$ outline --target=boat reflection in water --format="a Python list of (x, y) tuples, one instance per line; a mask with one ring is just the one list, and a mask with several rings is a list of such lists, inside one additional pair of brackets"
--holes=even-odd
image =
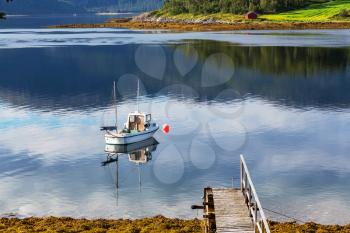
[[(146, 140), (140, 142), (129, 144), (114, 145), (110, 144), (106, 144), (105, 147), (105, 152), (107, 153), (107, 157), (111, 157), (124, 154), (128, 154), (129, 156), (129, 160), (133, 162), (140, 163), (146, 163), (144, 162), (143, 162), (145, 157), (150, 156), (151, 159), (151, 152), (155, 151), (159, 142), (155, 139), (153, 137)], [(135, 159), (139, 157), (141, 159)]]
[(155, 152), (159, 143), (157, 140), (152, 137), (152, 138), (146, 140), (141, 142), (131, 144), (119, 145), (115, 145), (105, 144), (105, 151), (107, 154), (107, 160), (102, 162), (102, 166), (106, 166), (115, 162), (116, 166), (116, 170), (115, 185), (118, 192), (119, 186), (119, 156), (123, 157), (127, 155), (128, 157), (128, 161), (136, 164), (138, 168), (139, 184), (140, 192), (141, 190), (141, 173), (140, 169), (142, 164), (145, 164), (151, 160), (152, 160), (152, 153)]

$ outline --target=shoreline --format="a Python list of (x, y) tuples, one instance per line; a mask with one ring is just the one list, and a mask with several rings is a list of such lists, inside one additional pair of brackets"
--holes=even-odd
[(112, 19), (102, 23), (82, 24), (70, 24), (49, 26), (49, 28), (123, 28), (130, 29), (153, 30), (167, 30), (183, 32), (188, 31), (211, 31), (246, 30), (295, 30), (318, 29), (350, 29), (350, 21), (327, 21), (319, 22), (315, 21), (311, 22), (285, 21), (252, 20), (248, 21), (246, 20), (238, 21), (222, 21), (213, 19), (193, 20), (183, 20), (160, 17), (154, 17), (147, 14), (143, 14), (132, 18), (128, 18)]
[[(128, 219), (77, 219), (69, 217), (30, 217), (21, 219), (16, 217), (0, 218), (0, 231), (3, 232), (58, 232), (82, 232), (153, 232), (178, 232), (187, 233), (203, 232), (204, 228), (204, 224), (203, 220), (195, 219), (188, 220), (175, 218), (167, 218), (161, 215), (152, 217), (132, 220)], [(323, 225), (310, 222), (302, 224), (298, 224), (295, 222), (281, 222), (269, 221), (270, 228), (272, 233), (303, 232), (340, 232), (350, 232), (350, 224), (344, 226), (336, 225)]]

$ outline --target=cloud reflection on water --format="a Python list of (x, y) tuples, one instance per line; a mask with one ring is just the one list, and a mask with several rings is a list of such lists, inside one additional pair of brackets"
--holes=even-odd
[[(0, 29), (0, 49), (49, 47), (82, 45), (89, 46), (97, 46), (130, 44), (143, 43), (141, 44), (160, 43), (176, 43), (181, 40), (193, 40), (199, 37), (203, 40), (213, 40), (237, 44), (259, 46), (291, 46), (332, 47), (337, 46), (341, 47), (346, 46), (350, 43), (348, 30), (292, 30), (281, 30), (277, 33), (274, 31), (268, 30), (256, 32), (250, 31), (212, 32), (203, 33), (199, 32), (174, 33), (163, 31), (152, 30), (144, 31), (120, 29), (78, 29)], [(21, 34), (20, 40), (17, 34)]]
[[(2, 132), (0, 139), (1, 148), (6, 152), (0, 154), (3, 159), (6, 154), (17, 157), (20, 152), (25, 156), (39, 158), (40, 163), (34, 166), (29, 173), (25, 170), (19, 170), (13, 174), (4, 173), (0, 179), (2, 200), (0, 205), (3, 213), (15, 212), (21, 215), (63, 215), (93, 217), (139, 217), (160, 213), (169, 216), (183, 216), (190, 217), (196, 214), (189, 209), (190, 204), (199, 203), (202, 186), (215, 184), (230, 186), (230, 174), (238, 174), (237, 166), (232, 170), (238, 157), (230, 153), (215, 149), (216, 161), (211, 169), (198, 169), (199, 163), (191, 165), (190, 148), (186, 149), (180, 146), (180, 155), (184, 162), (184, 175), (174, 187), (160, 185), (153, 173), (155, 162), (162, 151), (171, 158), (173, 150), (166, 150), (166, 145), (174, 143), (179, 145), (189, 139), (186, 137), (175, 141), (160, 134), (156, 135), (162, 141), (152, 161), (142, 168), (143, 182), (141, 194), (138, 190), (137, 171), (126, 159), (122, 160), (121, 175), (125, 179), (119, 192), (118, 207), (116, 203), (114, 180), (115, 167), (101, 168), (99, 164), (104, 158), (102, 136), (97, 132), (98, 116), (103, 114), (103, 110), (92, 113), (72, 112), (68, 115), (42, 112), (34, 113), (27, 109), (16, 109), (2, 105), (1, 120), (21, 117), (25, 126), (20, 125), (12, 127), (1, 124)], [(328, 223), (334, 222), (345, 223), (349, 214), (346, 206), (338, 203), (349, 201), (344, 195), (333, 190), (344, 190), (343, 185), (347, 183), (350, 175), (346, 165), (350, 163), (347, 155), (348, 147), (348, 140), (350, 113), (346, 112), (327, 114), (319, 110), (303, 111), (277, 107), (259, 99), (249, 99), (245, 104), (245, 109), (238, 119), (246, 126), (249, 141), (241, 152), (245, 153), (259, 192), (266, 207), (279, 208), (274, 205), (288, 198), (294, 205), (284, 205), (284, 211), (300, 218), (307, 216), (311, 219)], [(185, 109), (203, 116), (202, 121), (210, 121), (214, 118), (208, 108), (222, 108), (221, 104), (201, 105), (180, 101), (172, 106), (174, 111), (180, 112)], [(228, 128), (223, 128), (218, 140), (230, 141), (235, 133)], [(310, 208), (310, 203), (317, 203), (325, 208), (321, 215)], [(345, 217), (341, 220), (334, 216), (334, 204)], [(189, 123), (173, 116), (175, 122), (183, 127)], [(166, 172), (166, 166), (157, 166), (157, 175)], [(323, 174), (334, 173), (334, 178), (322, 179)], [(127, 112), (129, 107), (121, 106), (121, 115)], [(153, 102), (151, 106), (157, 108), (163, 102)], [(304, 185), (301, 181), (309, 176), (311, 180)], [(322, 180), (319, 184), (315, 181), (320, 174)], [(155, 112), (155, 117), (160, 118), (160, 113)], [(17, 142), (19, 131), (21, 143)], [(10, 165), (9, 161), (4, 160), (5, 165)], [(343, 182), (334, 181), (340, 177)], [(293, 178), (296, 182), (290, 187)], [(313, 200), (316, 196), (320, 197), (317, 201)], [(326, 134), (334, 137), (322, 137)], [(211, 149), (216, 146), (210, 143)]]

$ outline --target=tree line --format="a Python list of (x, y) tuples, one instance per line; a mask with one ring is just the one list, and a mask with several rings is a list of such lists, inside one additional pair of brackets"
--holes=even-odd
[(310, 0), (165, 0), (164, 2), (163, 9), (173, 14), (187, 13), (200, 14), (223, 13), (232, 13), (237, 14), (244, 13), (248, 11), (269, 12), (279, 12), (283, 11), (302, 7), (310, 3)]

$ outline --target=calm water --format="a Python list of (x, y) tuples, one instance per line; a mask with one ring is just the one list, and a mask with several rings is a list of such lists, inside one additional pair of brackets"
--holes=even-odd
[(135, 13), (119, 13), (121, 14), (109, 15), (99, 15), (89, 14), (55, 15), (8, 15), (6, 20), (0, 20), (0, 29), (7, 28), (45, 28), (49, 26), (55, 25), (68, 24), (91, 23), (100, 23), (112, 18), (127, 17), (131, 17)]
[[(201, 212), (190, 210), (190, 206), (201, 202), (202, 190), (204, 186), (231, 187), (232, 182), (238, 186), (239, 172), (239, 155), (244, 153), (263, 206), (303, 220), (310, 220), (326, 223), (348, 223), (350, 219), (350, 110), (350, 30), (326, 31), (284, 31), (201, 33), (183, 33), (179, 34), (108, 29), (60, 30), (38, 29), (0, 29), (0, 214), (14, 213), (23, 216), (57, 215), (61, 216), (118, 218), (123, 217), (135, 218), (160, 214), (168, 216), (189, 218), (201, 216)], [(111, 103), (112, 80), (117, 80), (118, 95), (119, 125), (123, 124), (127, 113), (135, 109), (136, 82), (141, 79), (140, 109), (152, 112), (154, 118), (159, 124), (168, 123), (172, 127), (169, 135), (158, 132), (155, 136), (159, 145), (145, 145), (119, 157), (118, 162), (103, 163), (107, 158), (103, 136), (99, 129), (99, 125), (113, 122), (113, 109)], [(148, 156), (138, 158), (141, 149)], [(268, 212), (271, 218), (280, 218)]]

